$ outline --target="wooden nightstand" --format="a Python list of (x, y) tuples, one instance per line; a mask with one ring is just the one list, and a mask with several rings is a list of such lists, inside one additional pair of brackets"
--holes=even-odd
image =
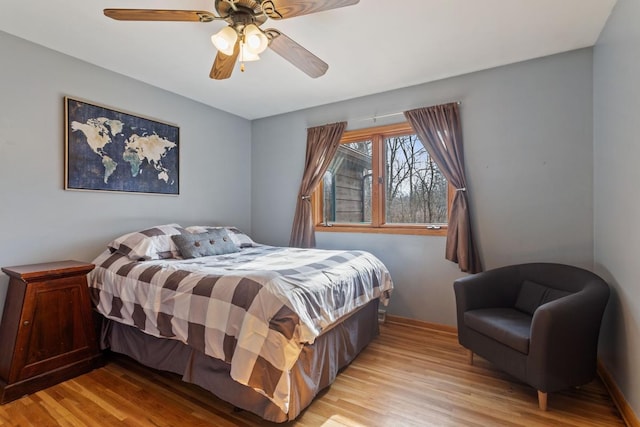
[(93, 324), (92, 310), (86, 276), (95, 265), (76, 261), (61, 261), (57, 262), (1, 268), (10, 278), (0, 329), (0, 403), (5, 403), (87, 372), (103, 364)]

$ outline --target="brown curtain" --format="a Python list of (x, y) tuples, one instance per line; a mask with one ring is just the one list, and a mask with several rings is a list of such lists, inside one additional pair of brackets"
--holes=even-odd
[(472, 232), (471, 227), (467, 193), (467, 184), (465, 175), (461, 124), (458, 103), (452, 103), (430, 107), (417, 109), (404, 112), (405, 117), (414, 129), (427, 150), (447, 179), (456, 189), (449, 218), (445, 258), (458, 264), (462, 272), (475, 273), (482, 271), (482, 266)]
[(340, 141), (347, 123), (341, 122), (307, 129), (307, 142), (305, 168), (298, 196), (289, 246), (294, 247), (308, 248), (315, 247), (315, 235), (311, 207), (311, 194), (320, 182), (339, 148)]

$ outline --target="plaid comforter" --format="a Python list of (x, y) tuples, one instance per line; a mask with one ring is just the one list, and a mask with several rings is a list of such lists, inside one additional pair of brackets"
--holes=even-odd
[(288, 413), (290, 383), (289, 372), (306, 343), (310, 343), (338, 319), (375, 298), (386, 304), (392, 289), (392, 282), (386, 267), (373, 255), (360, 251), (337, 251), (259, 246), (231, 254), (185, 260), (171, 259), (136, 262), (117, 252), (106, 251), (92, 262), (97, 266), (89, 275), (93, 301), (99, 312), (108, 318), (135, 327), (153, 336), (179, 340), (208, 355), (230, 363), (231, 376), (235, 381), (253, 388), (273, 401), (283, 412)]

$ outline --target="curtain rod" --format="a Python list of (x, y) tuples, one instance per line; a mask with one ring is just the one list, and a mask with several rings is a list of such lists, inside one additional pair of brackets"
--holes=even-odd
[[(346, 120), (349, 122), (360, 122), (362, 121), (373, 120), (375, 124), (377, 119), (392, 117), (405, 114), (403, 110), (399, 112), (390, 113), (379, 115), (375, 115), (372, 117), (364, 117), (353, 119)], [(461, 101), (457, 101), (456, 104), (461, 105)], [(437, 105), (441, 105), (443, 104), (439, 104)], [(428, 108), (430, 107), (425, 107)]]

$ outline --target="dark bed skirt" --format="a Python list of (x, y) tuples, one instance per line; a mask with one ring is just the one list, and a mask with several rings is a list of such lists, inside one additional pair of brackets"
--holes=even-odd
[(298, 360), (291, 370), (291, 392), (289, 410), (286, 414), (267, 398), (251, 388), (236, 382), (230, 376), (230, 365), (220, 360), (206, 355), (176, 340), (162, 339), (145, 334), (136, 328), (105, 319), (102, 323), (101, 344), (103, 349), (109, 348), (114, 352), (126, 355), (142, 364), (155, 369), (172, 372), (182, 376), (183, 381), (198, 385), (235, 406), (254, 413), (268, 421), (283, 422), (295, 419), (304, 408), (308, 406), (319, 391), (328, 386), (334, 381), (339, 370), (349, 364), (367, 344), (379, 334), (377, 315), (378, 309), (378, 300), (376, 299), (354, 312), (317, 338), (313, 344), (304, 347)]

